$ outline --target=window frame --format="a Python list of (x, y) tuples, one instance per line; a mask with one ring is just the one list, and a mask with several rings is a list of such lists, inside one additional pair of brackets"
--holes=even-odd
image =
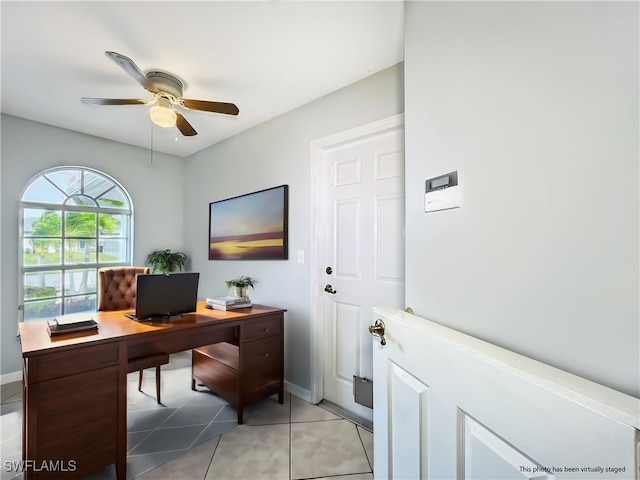
[[(95, 305), (97, 309), (97, 270), (103, 267), (132, 266), (134, 239), (134, 209), (130, 194), (116, 179), (101, 171), (88, 167), (71, 165), (49, 168), (31, 177), (22, 190), (19, 201), (19, 240), (18, 251), (19, 277), (18, 288), (20, 321), (32, 321), (47, 317), (25, 319), (25, 308), (27, 304), (53, 298), (60, 303), (60, 313), (65, 315), (66, 299), (95, 296)], [(60, 252), (61, 256), (59, 264), (45, 265), (25, 265), (25, 244), (32, 236), (25, 236), (25, 211), (31, 209), (56, 212), (60, 214), (61, 220), (60, 236), (50, 237), (61, 242)], [(31, 272), (60, 272), (60, 291), (55, 293), (55, 297), (45, 297), (33, 299), (25, 299), (25, 276)], [(95, 214), (95, 230), (91, 236), (66, 235), (66, 217), (69, 212), (86, 212)], [(74, 270), (95, 270), (96, 294), (90, 292), (66, 293), (67, 272)], [(67, 240), (80, 241), (87, 239), (95, 243), (95, 261), (67, 263), (65, 256)], [(25, 195), (30, 187), (40, 179), (45, 179), (64, 196), (62, 202), (55, 203), (25, 200)], [(100, 247), (103, 239), (124, 239), (123, 253), (125, 257), (118, 261), (100, 262)], [(79, 190), (74, 193), (68, 193), (47, 176), (65, 171), (72, 173), (80, 173)], [(106, 214), (124, 217), (121, 226), (121, 236), (111, 237), (100, 232), (100, 216)], [(104, 206), (97, 200), (115, 189), (118, 190), (126, 204), (121, 208)], [(95, 196), (86, 191), (89, 182), (96, 178), (109, 183)], [(92, 199), (94, 205), (73, 205), (73, 198), (81, 197)], [(87, 173), (91, 174), (87, 182)]]

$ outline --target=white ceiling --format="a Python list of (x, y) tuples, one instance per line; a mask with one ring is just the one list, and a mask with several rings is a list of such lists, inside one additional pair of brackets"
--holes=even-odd
[[(390, 66), (403, 60), (403, 5), (402, 1), (205, 1), (188, 2), (144, 1), (140, 2), (54, 1), (1, 1), (1, 109), (2, 113), (150, 149), (152, 134), (154, 150), (184, 157)], [(142, 71), (163, 70), (184, 80), (184, 98), (236, 103), (240, 110), (238, 117), (183, 109), (182, 113), (199, 133), (194, 137), (184, 137), (174, 128), (151, 127), (147, 105), (117, 106), (92, 106), (80, 102), (81, 97), (131, 98), (152, 99), (150, 95), (119, 66), (103, 53), (109, 49), (131, 58)]]

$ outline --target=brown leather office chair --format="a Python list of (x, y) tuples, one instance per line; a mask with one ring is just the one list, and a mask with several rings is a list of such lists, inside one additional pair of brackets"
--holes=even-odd
[[(115, 267), (113, 268), (102, 268), (98, 270), (98, 311), (109, 311), (129, 309), (134, 308), (136, 299), (136, 276), (140, 274), (149, 274), (151, 270), (147, 267)], [(155, 367), (156, 371), (156, 394), (157, 402), (161, 404), (160, 389), (160, 366), (169, 363), (169, 356), (166, 352), (129, 359), (128, 364), (128, 372), (139, 371), (138, 390), (141, 391), (142, 382), (144, 369)]]

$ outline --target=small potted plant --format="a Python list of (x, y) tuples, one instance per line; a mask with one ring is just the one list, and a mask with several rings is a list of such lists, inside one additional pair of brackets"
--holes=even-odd
[(230, 289), (229, 296), (233, 298), (239, 298), (249, 300), (247, 293), (247, 288), (249, 287), (253, 288), (257, 281), (257, 280), (251, 277), (244, 276), (240, 276), (234, 279), (226, 281), (226, 286)]
[(185, 264), (187, 257), (184, 253), (176, 251), (172, 251), (169, 249), (163, 250), (155, 251), (148, 255), (146, 261), (151, 267), (153, 272), (167, 273), (171, 273), (179, 270), (181, 271)]

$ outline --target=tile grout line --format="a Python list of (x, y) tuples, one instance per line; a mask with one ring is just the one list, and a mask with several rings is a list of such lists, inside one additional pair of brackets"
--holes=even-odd
[[(215, 419), (219, 416), (220, 416), (224, 408), (224, 404), (215, 416), (208, 422), (200, 433), (194, 440), (190, 446), (190, 449), (194, 447), (194, 445), (198, 445), (198, 441), (202, 436), (207, 429), (215, 423)], [(222, 422), (217, 422), (220, 423), (224, 423)], [(205, 442), (202, 443), (206, 443), (206, 440)]]
[(370, 459), (369, 460), (369, 455), (367, 454), (367, 450), (365, 447), (360, 430), (356, 424), (356, 430), (358, 437), (359, 438), (366, 458), (372, 473), (373, 475), (373, 466)]
[(212, 467), (214, 457), (217, 450), (220, 444), (222, 437), (223, 433), (217, 437), (217, 441), (214, 448), (210, 459), (206, 469), (205, 468), (204, 476), (201, 480), (206, 480), (209, 471)]

